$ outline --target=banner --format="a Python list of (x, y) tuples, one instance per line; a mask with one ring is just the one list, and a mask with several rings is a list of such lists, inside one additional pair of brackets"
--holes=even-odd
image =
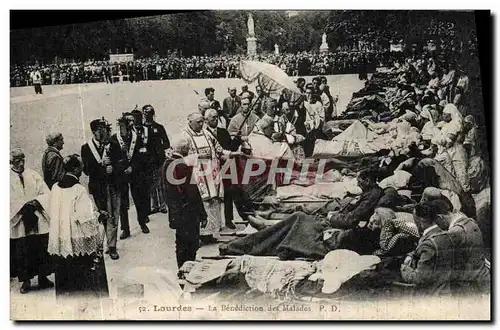
[(401, 44), (390, 44), (390, 52), (403, 52), (403, 45)]
[(110, 60), (109, 58), (110, 63), (124, 63), (129, 62), (134, 60), (134, 54), (132, 53), (128, 53), (130, 54), (110, 54)]

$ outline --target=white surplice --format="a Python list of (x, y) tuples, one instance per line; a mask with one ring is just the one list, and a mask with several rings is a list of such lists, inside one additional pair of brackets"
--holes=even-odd
[(85, 187), (78, 183), (71, 187), (62, 189), (58, 184), (54, 185), (51, 193), (49, 213), (51, 219), (50, 226), (48, 250), (49, 254), (65, 257), (70, 256), (80, 256), (96, 252), (100, 243), (97, 216), (94, 206)]
[[(30, 169), (26, 168), (22, 174), (24, 182), (24, 188), (19, 175), (19, 174), (11, 170), (10, 173), (10, 224), (11, 231), (10, 238), (13, 239), (21, 238), (26, 236), (25, 228), (19, 212), (26, 203), (33, 200), (37, 200), (45, 210), (47, 210), (50, 191), (43, 179), (38, 173)], [(34, 213), (38, 216), (38, 234), (47, 234), (49, 230), (49, 221), (47, 213), (43, 211), (38, 213), (38, 211)]]

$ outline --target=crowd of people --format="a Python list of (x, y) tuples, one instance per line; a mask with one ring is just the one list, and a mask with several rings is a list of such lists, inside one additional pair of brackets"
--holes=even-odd
[[(351, 177), (357, 181), (359, 199), (347, 204), (341, 197), (339, 210), (323, 213), (315, 209), (314, 214), (294, 213), (279, 220), (262, 218), (245, 186), (230, 186), (230, 195), (239, 213), (249, 224), (244, 232), (247, 236), (220, 246), (220, 253), (231, 255), (247, 254), (265, 256), (276, 255), (282, 259), (306, 258), (321, 259), (329, 250), (348, 249), (363, 254), (373, 254), (396, 259), (398, 279), (414, 286), (417, 292), (436, 295), (484, 292), (490, 284), (488, 253), (491, 247), (489, 217), (478, 211), (472, 195), (482, 192), (489, 184), (488, 167), (479, 151), (475, 119), (467, 105), (469, 83), (467, 75), (452, 62), (436, 61), (431, 58), (409, 58), (402, 62), (396, 62), (388, 72), (374, 75), (362, 90), (356, 93), (345, 114), (338, 114), (329, 107), (335, 103), (328, 91), (328, 82), (324, 76), (314, 77), (310, 83), (300, 78), (295, 81), (300, 94), (284, 92), (279, 98), (271, 98), (258, 87), (254, 96), (244, 88), (238, 101), (236, 88), (230, 89), (223, 108), (214, 98), (213, 89), (206, 89), (206, 97), (200, 103), (200, 112), (190, 115), (188, 134), (175, 145), (181, 145), (179, 155), (199, 154), (212, 145), (218, 152), (209, 153), (212, 160), (223, 163), (233, 154), (225, 154), (221, 143), (241, 145), (240, 151), (262, 159), (291, 159), (296, 162), (304, 158), (316, 158), (318, 146), (324, 146), (322, 152), (332, 158), (343, 156), (343, 151), (361, 158), (370, 154), (376, 157), (358, 166), (357, 174), (346, 169), (336, 174), (341, 178)], [(199, 186), (204, 206), (201, 218), (218, 225), (220, 221), (221, 200), (217, 195), (203, 196), (210, 186), (206, 181)], [(382, 98), (385, 107), (374, 107), (372, 103), (360, 108), (352, 108), (355, 103)], [(342, 121), (354, 129), (337, 129)], [(213, 170), (211, 179), (216, 183), (218, 170)], [(355, 134), (350, 138), (342, 135), (346, 130)], [(296, 186), (293, 192), (298, 193), (300, 187)], [(207, 125), (203, 130), (203, 116)], [(340, 152), (334, 148), (341, 144)], [(356, 136), (356, 130), (364, 132)]]
[[(110, 124), (103, 118), (90, 122), (93, 138), (81, 148), (81, 155), (60, 156), (64, 141), (61, 133), (47, 136), (48, 149), (43, 156), (43, 177), (24, 167), (24, 153), (19, 148), (11, 151), (11, 203), (17, 206), (11, 208), (11, 274), (23, 282), (21, 293), (30, 291), (32, 277), (38, 275), (40, 288), (54, 285), (45, 277), (51, 272), (52, 257), (56, 257), (56, 285), (61, 290), (67, 288), (70, 270), (94, 269), (103, 263), (101, 252), (104, 236), (111, 260), (118, 259), (117, 240), (118, 224), (121, 223), (121, 240), (130, 237), (128, 213), (130, 189), (137, 213), (137, 220), (144, 234), (149, 233), (148, 216), (153, 212), (168, 212), (170, 227), (176, 231), (176, 255), (179, 268), (187, 261), (194, 261), (200, 244), (218, 241), (223, 226), (234, 230), (233, 207), (248, 224), (245, 237), (220, 246), (220, 254), (278, 255), (281, 259), (306, 258), (320, 259), (329, 251), (340, 248), (383, 257), (397, 257), (399, 278), (429, 294), (444, 294), (464, 289), (489, 287), (489, 266), (484, 245), (489, 243), (488, 219), (480, 219), (471, 195), (489, 187), (488, 167), (477, 145), (477, 126), (468, 106), (469, 82), (466, 73), (452, 63), (439, 62), (427, 56), (396, 62), (388, 72), (375, 74), (355, 96), (344, 113), (338, 113), (336, 107), (338, 97), (331, 94), (325, 70), (308, 82), (302, 77), (295, 78), (296, 91), (284, 90), (279, 97), (272, 97), (259, 85), (253, 92), (246, 86), (230, 88), (222, 103), (216, 100), (214, 88), (206, 88), (197, 110), (187, 116), (187, 125), (171, 145), (164, 127), (154, 121), (155, 110), (151, 105), (125, 113), (118, 119), (118, 131), (112, 135)], [(243, 186), (221, 178), (221, 170), (228, 161), (244, 161), (250, 156), (266, 160), (290, 159), (297, 163), (306, 158), (317, 158), (319, 145), (323, 145), (329, 158), (336, 158), (341, 152), (332, 147), (347, 129), (338, 124), (347, 122), (349, 127), (359, 125), (372, 132), (363, 134), (366, 141), (341, 139), (341, 149), (349, 148), (361, 158), (370, 153), (372, 160), (367, 163), (362, 161), (355, 170), (344, 169), (337, 175), (355, 179), (359, 188), (357, 200), (340, 201), (342, 208), (313, 214), (295, 213), (279, 221), (262, 218), (255, 203), (252, 184)], [(283, 70), (294, 75), (304, 75), (300, 65), (287, 67)], [(78, 182), (82, 172), (89, 176), (88, 191)], [(266, 187), (267, 194), (275, 188), (272, 184), (258, 182)], [(358, 70), (360, 79), (367, 79), (367, 70)], [(375, 148), (377, 141), (384, 141), (381, 147)], [(166, 173), (173, 173), (174, 183)]]
[[(239, 61), (251, 57), (235, 55), (200, 56), (186, 57), (171, 56), (164, 58), (157, 58), (137, 59), (124, 63), (113, 63), (109, 61), (93, 61), (58, 64), (36, 65), (13, 65), (10, 69), (10, 77), (11, 87), (31, 86), (35, 84), (34, 75), (37, 71), (42, 85), (106, 82), (111, 83), (123, 81), (136, 82), (146, 80), (186, 79), (215, 78), (240, 78)], [(358, 72), (360, 66), (366, 66), (368, 70), (373, 71), (391, 56), (387, 53), (377, 53), (341, 52), (318, 54), (303, 52), (304, 53), (278, 55), (272, 54), (254, 56), (252, 59), (277, 65), (281, 68), (290, 76), (345, 74)]]

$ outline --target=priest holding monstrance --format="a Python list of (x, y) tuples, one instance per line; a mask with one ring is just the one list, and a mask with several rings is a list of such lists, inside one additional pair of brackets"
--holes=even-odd
[(193, 174), (195, 177), (199, 191), (201, 195), (207, 216), (207, 223), (205, 227), (201, 228), (200, 235), (202, 241), (207, 243), (217, 241), (222, 223), (222, 206), (223, 190), (221, 170), (221, 159), (235, 156), (242, 155), (239, 151), (233, 152), (223, 149), (215, 137), (204, 128), (204, 119), (202, 113), (196, 112), (188, 115), (188, 126), (182, 131), (181, 135), (189, 141), (189, 152), (187, 157), (185, 157), (185, 161), (188, 166), (193, 166)]

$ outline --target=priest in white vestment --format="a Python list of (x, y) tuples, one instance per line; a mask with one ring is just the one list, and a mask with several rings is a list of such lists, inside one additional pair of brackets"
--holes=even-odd
[(202, 239), (207, 242), (214, 241), (219, 237), (222, 224), (222, 206), (223, 190), (220, 161), (221, 157), (229, 158), (236, 155), (241, 155), (241, 152), (232, 152), (223, 149), (213, 135), (204, 129), (204, 117), (198, 112), (188, 115), (188, 126), (182, 131), (181, 135), (189, 141), (189, 153), (185, 160), (186, 164), (193, 167), (193, 174), (197, 181), (197, 185), (204, 203), (206, 213), (208, 217), (206, 226), (201, 229), (200, 235)]
[(282, 104), (281, 113), (277, 114), (274, 119), (274, 132), (281, 133), (282, 135), (281, 142), (287, 142), (293, 152), (294, 156), (296, 160), (301, 160), (305, 157), (303, 148), (302, 143), (305, 138), (301, 135), (296, 132), (295, 124), (297, 120), (297, 115), (295, 110), (290, 109), (288, 102), (283, 102)]
[(43, 179), (37, 172), (25, 167), (25, 156), (21, 148), (11, 149), (10, 158), (11, 169), (10, 174), (10, 217), (11, 277), (17, 277), (22, 284), (19, 292), (26, 293), (31, 290), (31, 279), (38, 275), (38, 288), (48, 288), (54, 285), (45, 277), (52, 273), (50, 259), (47, 253), (47, 249), (49, 226), (49, 218), (47, 212), (49, 195), (50, 191)]
[[(275, 160), (284, 159), (297, 160), (290, 146), (287, 142), (283, 142), (282, 137), (283, 133), (275, 131), (275, 119), (266, 114), (256, 123), (253, 132), (248, 137), (248, 142), (251, 148), (251, 153), (252, 157), (267, 160)], [(257, 231), (250, 222), (243, 231), (237, 232), (237, 234), (242, 235), (252, 234)], [(275, 185), (274, 181), (271, 185)], [(291, 138), (290, 136), (286, 138)]]

